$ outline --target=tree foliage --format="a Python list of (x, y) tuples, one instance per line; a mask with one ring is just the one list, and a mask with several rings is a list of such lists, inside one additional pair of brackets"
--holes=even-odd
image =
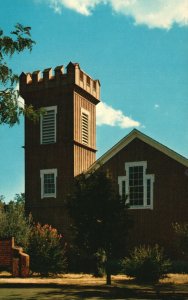
[(118, 259), (125, 255), (127, 233), (130, 223), (126, 206), (124, 202), (122, 202), (118, 194), (114, 188), (112, 181), (102, 172), (96, 172), (87, 177), (82, 175), (75, 179), (72, 192), (67, 199), (67, 204), (68, 210), (73, 221), (72, 227), (77, 247), (82, 251), (84, 251), (89, 255), (93, 257), (102, 253), (103, 257), (104, 267), (108, 278), (108, 283), (110, 283), (111, 268), (111, 264), (114, 259)]
[(21, 106), (19, 103), (19, 92), (15, 88), (18, 81), (18, 75), (14, 73), (12, 69), (9, 67), (12, 56), (21, 52), (27, 49), (31, 51), (33, 46), (35, 42), (31, 38), (30, 34), (31, 28), (29, 27), (25, 27), (18, 23), (10, 34), (9, 36), (5, 35), (2, 29), (0, 29), (0, 124), (8, 124), (11, 126), (19, 122), (20, 117), (22, 114), (27, 116), (34, 121), (38, 119), (41, 113), (41, 110), (35, 110), (32, 105), (27, 105)]
[(30, 228), (31, 227), (30, 223), (30, 219), (25, 216), (24, 203), (24, 194), (17, 194), (14, 200), (15, 201), (10, 201), (7, 205), (4, 201), (3, 203), (3, 197), (0, 203), (0, 238), (7, 238), (14, 237), (16, 245), (21, 246), (26, 250), (28, 246), (29, 242)]
[(50, 273), (56, 274), (61, 272), (65, 270), (66, 264), (65, 254), (62, 236), (58, 234), (56, 229), (47, 224), (43, 226), (38, 223), (31, 228), (30, 237), (30, 241), (28, 251), (29, 256), (30, 254), (30, 262), (31, 262), (30, 266), (32, 271), (39, 273), (43, 275), (47, 275)]

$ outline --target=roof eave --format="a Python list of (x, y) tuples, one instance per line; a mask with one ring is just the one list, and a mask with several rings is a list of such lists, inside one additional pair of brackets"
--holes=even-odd
[(182, 156), (176, 152), (167, 147), (153, 139), (137, 130), (138, 129), (134, 129), (104, 154), (89, 168), (87, 172), (91, 172), (98, 169), (99, 167), (105, 163), (114, 156), (131, 142), (136, 138), (138, 138), (147, 144), (148, 144), (163, 153), (187, 167), (188, 167), (188, 159)]

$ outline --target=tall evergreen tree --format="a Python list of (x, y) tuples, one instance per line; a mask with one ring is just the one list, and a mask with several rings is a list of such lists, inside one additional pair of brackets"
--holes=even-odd
[(127, 208), (124, 201), (121, 200), (111, 180), (107, 177), (105, 173), (100, 171), (93, 173), (88, 176), (82, 175), (76, 178), (73, 186), (72, 193), (68, 196), (67, 203), (68, 210), (73, 221), (72, 226), (77, 247), (89, 255), (94, 257), (99, 252), (105, 256), (104, 262), (104, 266), (107, 278), (107, 284), (111, 284), (111, 271), (112, 260), (124, 257), (127, 245), (126, 242), (128, 230), (130, 226), (130, 220), (128, 214)]

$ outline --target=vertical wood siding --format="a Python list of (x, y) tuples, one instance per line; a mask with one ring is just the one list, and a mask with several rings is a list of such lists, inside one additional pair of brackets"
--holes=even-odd
[[(74, 93), (74, 141), (78, 142), (81, 145), (74, 145), (74, 176), (76, 176), (84, 171), (86, 171), (96, 159), (95, 150), (94, 152), (96, 145), (96, 109), (95, 105), (77, 93)], [(89, 113), (89, 142), (88, 147), (90, 148), (86, 148), (82, 146), (82, 133), (81, 110), (82, 108), (88, 111)]]
[(153, 244), (157, 243), (166, 248), (173, 256), (176, 252), (175, 245), (175, 237), (172, 224), (176, 222), (187, 222), (188, 218), (188, 177), (186, 174), (186, 167), (159, 151), (138, 139), (136, 139), (128, 145), (103, 165), (102, 169), (106, 170), (114, 182), (117, 187), (118, 185), (118, 176), (126, 176), (125, 163), (128, 162), (147, 161), (147, 169), (146, 174), (155, 174), (153, 202), (153, 210), (149, 209), (131, 209), (129, 210), (133, 223), (133, 227), (130, 232), (129, 246), (132, 246), (142, 244)]
[(95, 160), (95, 156), (96, 156), (94, 152), (88, 150), (83, 148), (76, 145), (74, 147), (74, 162), (75, 160), (74, 169), (74, 176), (76, 176), (83, 172), (87, 170)]

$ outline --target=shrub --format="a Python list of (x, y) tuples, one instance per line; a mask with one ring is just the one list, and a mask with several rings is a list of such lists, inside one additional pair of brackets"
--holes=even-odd
[(181, 253), (186, 260), (188, 259), (188, 223), (176, 223), (174, 224), (173, 225), (174, 231), (176, 235), (176, 244), (178, 249), (181, 249)]
[[(94, 276), (97, 277), (101, 277), (105, 275), (105, 271), (106, 257), (107, 259), (105, 251), (103, 249), (99, 249), (95, 255), (94, 266), (93, 270), (95, 270), (94, 272)], [(111, 273), (114, 274), (112, 275), (118, 274), (122, 272), (122, 267), (121, 260), (115, 259), (114, 259), (109, 262), (110, 266)]]
[(43, 226), (38, 223), (38, 224), (34, 226), (31, 230), (30, 238), (30, 242), (28, 250), (28, 253), (30, 256), (31, 265), (30, 265), (32, 272), (39, 273), (43, 275), (47, 275), (50, 273), (56, 274), (64, 271), (66, 266), (65, 252), (64, 249), (62, 236), (58, 234), (56, 229), (47, 224)]
[(163, 254), (163, 250), (157, 245), (153, 246), (155, 247), (146, 246), (148, 247), (144, 246), (136, 247), (133, 251), (129, 258), (125, 258), (123, 261), (124, 272), (129, 276), (134, 277), (137, 281), (142, 282), (149, 282), (151, 283), (158, 282), (158, 280), (165, 277), (165, 276), (168, 272), (170, 265), (170, 264), (169, 260), (165, 259)]
[(97, 277), (103, 277), (105, 274), (105, 268), (106, 258), (106, 254), (104, 250), (103, 249), (99, 249), (95, 254), (94, 256), (95, 258), (94, 263), (95, 261), (94, 265), (94, 269), (93, 267), (94, 272), (94, 276)]
[(188, 274), (188, 261), (182, 260), (175, 260), (177, 261), (172, 261), (172, 264), (170, 268), (169, 272), (172, 273)]

